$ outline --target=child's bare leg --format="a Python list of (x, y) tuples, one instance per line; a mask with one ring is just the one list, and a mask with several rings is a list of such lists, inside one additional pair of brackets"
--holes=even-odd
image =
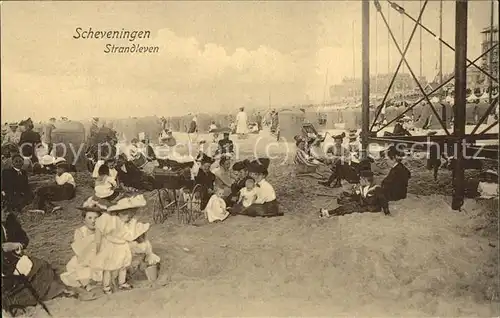
[(102, 278), (103, 289), (105, 293), (111, 293), (111, 281), (112, 275), (111, 271), (103, 271), (103, 280)]
[(126, 278), (127, 270), (126, 268), (123, 268), (118, 271), (118, 284), (120, 289), (128, 290), (132, 288), (132, 286), (126, 282)]

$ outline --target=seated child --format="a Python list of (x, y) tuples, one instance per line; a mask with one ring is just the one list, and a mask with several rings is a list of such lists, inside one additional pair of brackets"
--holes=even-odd
[(221, 188), (217, 188), (214, 194), (210, 198), (206, 206), (205, 211), (207, 218), (210, 223), (218, 221), (223, 221), (229, 216), (229, 212), (227, 210), (225, 201), (223, 197), (225, 189)]
[(487, 199), (498, 198), (499, 194), (498, 181), (498, 175), (496, 171), (492, 170), (488, 170), (482, 174), (477, 188), (478, 199)]
[(113, 201), (119, 196), (119, 192), (117, 189), (118, 184), (116, 180), (110, 176), (110, 168), (106, 165), (102, 165), (99, 169), (99, 175), (95, 182), (95, 186), (94, 188), (95, 192), (95, 196), (100, 199), (104, 199), (109, 201)]
[(146, 236), (146, 232), (142, 233), (143, 234), (137, 233), (136, 234), (140, 235), (137, 239), (129, 243), (131, 250), (133, 258), (131, 267), (135, 267), (145, 272), (149, 280), (153, 280), (153, 278), (149, 277), (148, 273), (146, 269), (151, 266), (160, 266), (160, 257), (153, 253), (152, 245)]
[(67, 271), (61, 274), (60, 277), (64, 284), (71, 287), (82, 287), (89, 291), (91, 290), (93, 283), (102, 281), (102, 271), (94, 270), (90, 267), (90, 260), (96, 255), (95, 244), (95, 224), (96, 220), (101, 214), (100, 209), (96, 207), (94, 208), (78, 208), (82, 211), (82, 215), (84, 219), (84, 225), (74, 231), (74, 240), (71, 246), (75, 254), (71, 259), (66, 266)]
[(40, 212), (38, 213), (54, 212), (62, 209), (61, 207), (53, 205), (52, 201), (59, 201), (70, 200), (75, 197), (75, 190), (76, 184), (72, 175), (68, 171), (70, 166), (66, 163), (62, 162), (56, 165), (56, 172), (55, 181), (53, 184), (40, 187), (36, 192), (33, 204), (35, 210), (31, 210), (31, 212)]
[(233, 208), (231, 212), (233, 213), (240, 212), (245, 209), (247, 208), (255, 202), (257, 198), (257, 190), (255, 187), (255, 179), (248, 177), (245, 182), (245, 187), (243, 187), (240, 191), (239, 199), (237, 203)]
[(326, 217), (334, 215), (339, 216), (355, 213), (370, 212), (374, 213), (383, 211), (385, 215), (390, 215), (388, 204), (388, 202), (384, 194), (382, 187), (374, 183), (373, 172), (369, 170), (365, 170), (360, 172), (360, 186), (355, 192), (348, 196), (338, 200), (338, 203), (342, 205), (333, 210), (321, 209), (320, 212), (320, 217)]

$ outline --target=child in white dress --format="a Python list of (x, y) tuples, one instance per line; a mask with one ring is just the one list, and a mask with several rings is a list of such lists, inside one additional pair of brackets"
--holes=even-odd
[(255, 187), (255, 180), (251, 178), (248, 178), (245, 183), (245, 187), (240, 190), (240, 195), (239, 199), (238, 204), (240, 204), (245, 208), (246, 208), (253, 204), (257, 198), (257, 191)]
[(230, 215), (226, 208), (226, 204), (223, 197), (225, 189), (221, 188), (217, 188), (215, 192), (208, 201), (205, 211), (207, 218), (210, 223), (217, 221), (223, 221)]
[(102, 282), (102, 271), (97, 270), (93, 270), (90, 266), (92, 259), (96, 255), (95, 242), (95, 227), (96, 219), (101, 216), (101, 209), (97, 208), (78, 208), (82, 210), (82, 215), (84, 219), (84, 225), (74, 231), (74, 240), (71, 246), (75, 254), (71, 259), (66, 266), (67, 271), (61, 274), (60, 277), (64, 284), (71, 287), (82, 287), (89, 291), (91, 290), (93, 282)]
[(146, 205), (146, 201), (142, 195), (134, 197), (121, 199), (114, 205), (108, 208), (96, 221), (96, 232), (95, 241), (97, 250), (97, 254), (92, 263), (92, 267), (103, 271), (103, 277), (102, 281), (104, 294), (108, 294), (112, 293), (111, 285), (118, 279), (118, 288), (122, 290), (128, 290), (133, 287), (126, 282), (127, 267), (131, 266), (132, 255), (129, 243), (133, 241), (138, 237), (137, 233), (144, 233), (145, 229), (149, 229), (149, 223), (140, 223), (133, 217), (137, 209)]

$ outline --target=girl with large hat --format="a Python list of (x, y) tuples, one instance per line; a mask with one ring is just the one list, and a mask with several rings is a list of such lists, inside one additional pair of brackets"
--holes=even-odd
[(114, 280), (118, 280), (118, 288), (122, 290), (128, 290), (133, 287), (126, 280), (127, 268), (131, 265), (132, 259), (132, 255), (129, 243), (137, 239), (139, 233), (141, 234), (145, 232), (143, 229), (149, 229), (150, 223), (140, 223), (133, 217), (139, 208), (146, 206), (146, 199), (141, 195), (125, 198), (118, 201), (115, 205), (111, 206), (97, 219), (95, 224), (97, 253), (91, 264), (92, 268), (103, 271), (103, 290), (106, 295), (112, 293), (111, 287)]
[(259, 158), (248, 163), (248, 170), (251, 177), (256, 181), (257, 194), (257, 198), (255, 202), (247, 208), (239, 212), (239, 214), (255, 217), (257, 216), (266, 217), (282, 216), (284, 213), (279, 211), (279, 206), (274, 188), (266, 179), (270, 162), (269, 158)]

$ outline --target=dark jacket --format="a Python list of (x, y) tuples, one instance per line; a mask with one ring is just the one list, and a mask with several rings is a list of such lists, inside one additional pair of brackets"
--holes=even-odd
[(234, 152), (234, 146), (233, 141), (226, 139), (222, 139), (218, 141), (218, 153), (221, 154), (230, 154)]
[(411, 136), (411, 133), (407, 130), (405, 129), (401, 123), (397, 123), (394, 127), (393, 134), (395, 136)]
[(29, 157), (36, 158), (35, 153), (35, 147), (41, 143), (41, 138), (40, 134), (31, 130), (27, 130), (29, 131), (22, 132), (19, 144), (21, 148), (21, 154), (26, 157)]
[[(29, 243), (29, 239), (26, 233), (22, 228), (15, 215), (9, 214), (6, 220), (7, 221), (1, 225), (4, 227), (5, 231), (2, 228), (1, 235), (1, 243), (12, 242), (21, 243), (25, 249)], [(15, 266), (20, 257), (16, 252), (2, 252), (2, 273), (6, 275), (10, 275), (14, 273)]]
[(195, 183), (200, 185), (206, 188), (207, 189), (214, 189), (215, 175), (211, 172), (209, 171), (208, 173), (200, 169), (195, 179)]
[(388, 201), (397, 201), (406, 198), (407, 194), (408, 182), (411, 177), (411, 172), (401, 163), (397, 163), (389, 172), (389, 173), (382, 182), (382, 187), (384, 191), (386, 197)]
[(7, 197), (14, 195), (32, 194), (31, 191), (28, 180), (27, 172), (21, 169), (18, 173), (13, 167), (2, 170), (1, 183), (2, 191), (4, 191)]

